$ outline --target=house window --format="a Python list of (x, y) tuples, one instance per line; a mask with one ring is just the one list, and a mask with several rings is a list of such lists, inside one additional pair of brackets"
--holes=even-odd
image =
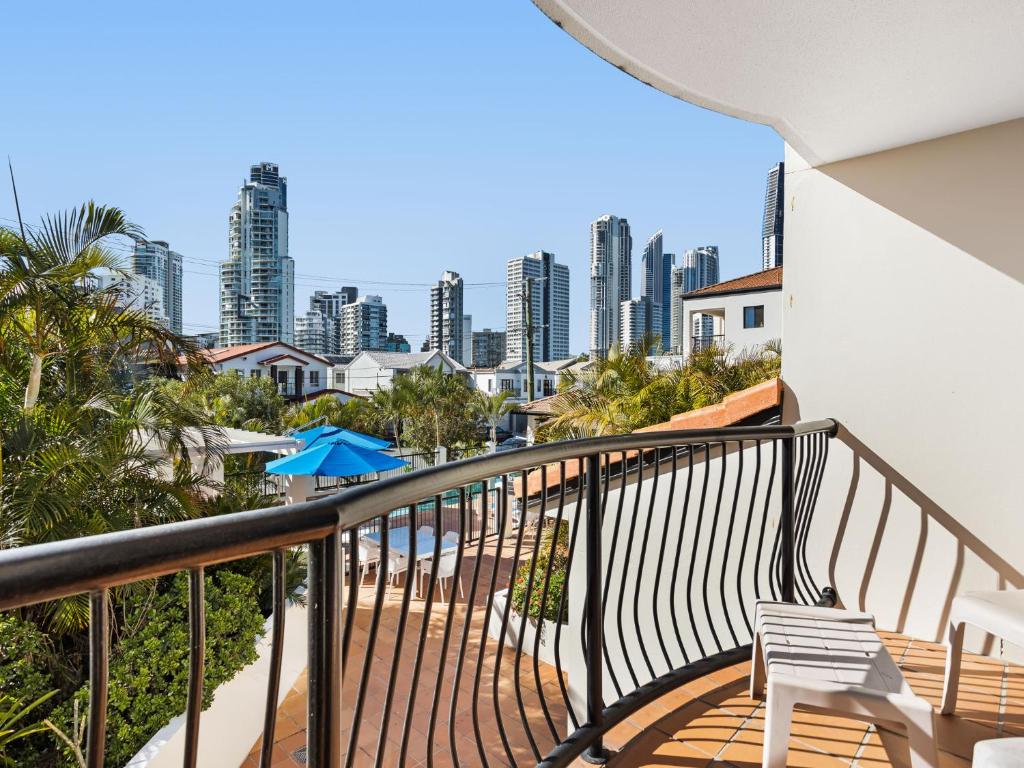
[(310, 386), (319, 386), (320, 383), (319, 378), (319, 371), (309, 371), (309, 382)]
[(762, 328), (764, 325), (764, 305), (758, 305), (756, 306), (748, 306), (744, 307), (744, 319), (743, 326), (745, 329), (754, 328)]
[(502, 379), (500, 382), (500, 391), (513, 391), (512, 381), (509, 379)]
[(336, 371), (334, 375), (334, 379), (335, 387), (339, 388), (343, 388), (344, 378), (344, 373), (340, 371)]
[(251, 378), (260, 378), (262, 373), (262, 370), (258, 369), (252, 369), (250, 372)]
[(278, 372), (278, 382), (285, 385), (288, 381), (288, 376), (287, 371), (282, 370)]

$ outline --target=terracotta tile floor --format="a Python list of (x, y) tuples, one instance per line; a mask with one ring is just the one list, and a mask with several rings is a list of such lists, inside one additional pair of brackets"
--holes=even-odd
[[(764, 705), (747, 697), (749, 662), (712, 674), (664, 696), (609, 732), (604, 743), (614, 751), (610, 768), (713, 766), (747, 768), (761, 765)], [(473, 729), (473, 703), (478, 705), (479, 723), (490, 766), (510, 764), (497, 733), (496, 711), (500, 712), (516, 765), (533, 766), (536, 760), (522, 724), (513, 684), (514, 654), (504, 650), (495, 698), (493, 691), (497, 643), (489, 641), (479, 669), (482, 675), (480, 697), (474, 700), (473, 689), (486, 588), (494, 561), (494, 543), (484, 550), (463, 672), (456, 700), (453, 732), (461, 766), (481, 766)], [(981, 657), (965, 656), (957, 716), (936, 718), (942, 768), (968, 766), (975, 741), (1002, 735), (1024, 735), (1024, 668)], [(437, 601), (427, 627), (424, 660), (411, 719), (405, 767), (426, 766), (427, 750), (432, 748), (434, 766), (453, 765), (448, 724), (454, 676), (467, 608), (466, 601), (456, 601), (452, 636), (446, 654), (442, 654), (445, 610)], [(909, 767), (906, 739), (856, 721), (798, 711), (795, 715), (788, 765), (800, 768), (822, 766)], [(395, 647), (402, 592), (395, 588), (384, 608), (380, 634), (374, 647), (354, 766), (373, 765)], [(883, 632), (888, 648), (915, 690), (938, 706), (942, 686), (944, 651), (942, 646)], [(391, 726), (386, 733), (384, 766), (398, 766), (404, 717), (424, 615), (424, 600), (413, 598), (395, 682)], [(306, 675), (301, 677), (280, 708), (274, 742), (274, 767), (304, 765), (294, 754), (306, 745)], [(346, 676), (343, 694), (343, 744), (348, 742), (360, 668), (364, 662), (373, 591), (369, 585), (362, 590), (349, 664), (357, 671)], [(543, 754), (554, 744), (540, 705), (532, 659), (524, 655), (519, 665), (524, 714)], [(537, 672), (554, 723), (564, 723), (567, 717), (553, 667), (540, 663)], [(442, 655), (446, 666), (440, 682), (443, 703), (431, 738), (429, 700), (433, 697)], [(499, 584), (507, 582), (511, 555), (507, 542), (498, 569)], [(467, 598), (475, 559), (467, 556), (463, 569)], [(258, 766), (258, 741), (243, 768)]]

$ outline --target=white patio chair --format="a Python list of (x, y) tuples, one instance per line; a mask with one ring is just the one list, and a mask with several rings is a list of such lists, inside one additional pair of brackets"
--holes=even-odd
[(379, 563), (380, 556), (379, 545), (375, 542), (369, 539), (361, 538), (358, 545), (358, 555), (360, 570), (360, 586), (364, 582), (370, 565), (376, 567)]
[[(442, 603), (446, 603), (445, 592), (445, 582), (450, 579), (457, 578), (460, 598), (464, 596), (461, 574), (456, 573), (457, 549), (450, 548), (442, 552), (438, 559), (437, 570), (437, 579), (441, 594)], [(423, 591), (423, 580), (433, 572), (434, 564), (432, 559), (427, 559), (421, 562), (420, 571), (421, 594)], [(452, 541), (448, 538), (451, 534), (456, 536), (455, 541), (458, 541), (458, 535), (453, 532), (447, 532), (443, 540)]]
[(941, 714), (947, 715), (954, 713), (958, 693), (965, 624), (969, 624), (1015, 645), (1024, 644), (1024, 590), (1011, 590), (997, 591), (977, 591), (964, 594), (953, 599), (948, 627), (947, 652)]
[(409, 564), (408, 558), (389, 551), (388, 556), (388, 584), (385, 598), (389, 600), (392, 587), (397, 583), (398, 576), (403, 573), (407, 573)]

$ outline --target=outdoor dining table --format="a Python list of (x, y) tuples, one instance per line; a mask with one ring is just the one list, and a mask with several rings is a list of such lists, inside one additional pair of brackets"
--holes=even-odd
[[(410, 545), (410, 527), (391, 528), (388, 533), (388, 546), (389, 552), (409, 559)], [(421, 533), (417, 530), (415, 542), (415, 561), (433, 557), (436, 536), (432, 533)], [(381, 535), (379, 531), (364, 534), (365, 538), (379, 545), (381, 544)], [(441, 552), (457, 548), (457, 542), (441, 539)]]

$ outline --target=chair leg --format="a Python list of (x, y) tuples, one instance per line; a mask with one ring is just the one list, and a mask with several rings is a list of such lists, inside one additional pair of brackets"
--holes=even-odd
[(459, 592), (460, 598), (465, 599), (462, 580), (461, 577), (461, 573), (458, 577)]
[(910, 753), (910, 763), (912, 768), (939, 768), (938, 754), (935, 742), (933, 728), (933, 714), (930, 707), (908, 713), (906, 722)]
[(754, 639), (754, 644), (752, 652), (752, 664), (750, 678), (750, 690), (749, 694), (751, 699), (761, 699), (763, 694), (766, 680), (766, 673), (761, 638), (759, 632), (755, 632)]
[(444, 586), (444, 578), (438, 577), (438, 585), (440, 590), (441, 600), (442, 604), (446, 604)]
[(766, 705), (762, 768), (785, 768), (787, 764), (788, 747), (792, 718), (793, 703), (785, 692), (780, 690), (769, 682)]
[(950, 621), (948, 629), (944, 684), (940, 713), (944, 715), (952, 714), (955, 710), (958, 692), (965, 624), (961, 622)]

